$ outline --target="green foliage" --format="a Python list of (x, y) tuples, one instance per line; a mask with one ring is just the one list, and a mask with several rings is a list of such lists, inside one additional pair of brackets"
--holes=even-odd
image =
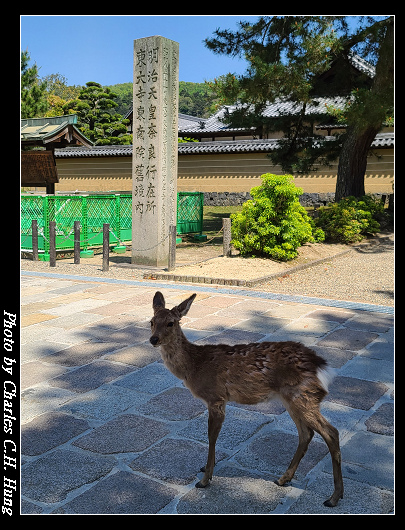
[(335, 242), (347, 243), (352, 243), (360, 241), (369, 233), (374, 234), (380, 230), (380, 224), (375, 218), (383, 214), (384, 208), (381, 202), (372, 196), (366, 196), (357, 198), (351, 196), (341, 200), (337, 203), (333, 203), (330, 207), (319, 209), (319, 216), (315, 222), (316, 226), (322, 228), (325, 233), (326, 239)]
[(129, 110), (132, 110), (133, 92), (133, 82), (129, 82), (125, 83), (110, 85), (103, 88), (108, 88), (117, 95), (115, 102), (117, 103), (117, 107), (115, 107), (115, 111), (120, 114), (126, 115)]
[(123, 120), (122, 115), (111, 111), (118, 104), (114, 101), (117, 96), (109, 87), (103, 88), (99, 83), (93, 82), (87, 82), (85, 87), (81, 90), (77, 100), (72, 100), (62, 107), (66, 113), (72, 110), (78, 114), (79, 127), (86, 137), (93, 141), (96, 145), (129, 144), (132, 138), (127, 132), (126, 126), (130, 120)]
[(68, 81), (66, 77), (58, 73), (52, 74), (46, 76), (41, 79), (42, 82), (46, 82), (46, 88), (48, 95), (52, 95), (57, 96), (62, 99), (66, 101), (77, 98), (82, 88), (80, 85), (68, 85), (67, 83)]
[(209, 116), (213, 109), (213, 104), (216, 97), (213, 93), (209, 85), (204, 83), (196, 83), (180, 81), (179, 84), (179, 112), (193, 116), (205, 118)]
[[(217, 29), (212, 38), (205, 39), (205, 45), (215, 53), (243, 57), (247, 60), (246, 74), (236, 76), (231, 73), (219, 77), (210, 84), (221, 104), (237, 105), (237, 110), (225, 116), (224, 122), (233, 127), (256, 127), (258, 133), (265, 137), (275, 131), (282, 131), (281, 149), (273, 150), (269, 155), (274, 165), (280, 165), (286, 173), (305, 173), (319, 165), (327, 164), (338, 157), (354, 160), (352, 164), (341, 164), (338, 174), (338, 183), (350, 183), (348, 195), (357, 193), (356, 179), (364, 178), (364, 171), (367, 149), (354, 149), (352, 144), (344, 139), (354, 131), (356, 138), (360, 138), (371, 126), (377, 132), (382, 123), (391, 123), (393, 108), (393, 16), (359, 16), (355, 24), (349, 24), (347, 16), (276, 16), (261, 16), (253, 23), (240, 21), (236, 31)], [(333, 141), (315, 132), (314, 124), (324, 119), (328, 111), (348, 127)], [(263, 112), (268, 102), (273, 102), (279, 98), (296, 103), (295, 115), (268, 116)], [(316, 96), (344, 96), (347, 103), (343, 109), (319, 108), (319, 112), (307, 111), (308, 105), (316, 102)], [(358, 55), (376, 67), (374, 77), (360, 74), (354, 75), (349, 55)], [(353, 172), (353, 167), (359, 167), (358, 174)], [(374, 138), (367, 138), (368, 147)]]
[[(181, 113), (204, 118), (209, 116), (213, 110), (213, 104), (217, 98), (207, 83), (196, 83), (181, 81), (179, 83), (179, 112)], [(109, 88), (118, 95), (115, 100), (117, 104), (116, 111), (124, 116), (128, 111), (132, 109), (133, 93), (133, 82), (117, 84), (104, 88)]]
[[(246, 201), (243, 205), (241, 213), (231, 215), (232, 223), (232, 244), (244, 255), (248, 254), (268, 257), (278, 260), (286, 261), (295, 258), (298, 254), (297, 250), (303, 243), (315, 241), (310, 220), (304, 208), (300, 205), (298, 197), (303, 193), (302, 189), (295, 186), (293, 182), (293, 177), (289, 175), (283, 175), (263, 174), (261, 185), (250, 190), (253, 200)], [(324, 236), (322, 230), (317, 229), (315, 234), (318, 241), (322, 240)]]
[(35, 62), (34, 66), (29, 67), (30, 57), (28, 50), (21, 53), (21, 119), (32, 118), (42, 116), (47, 109), (46, 90), (46, 82), (40, 82), (38, 76), (38, 68)]

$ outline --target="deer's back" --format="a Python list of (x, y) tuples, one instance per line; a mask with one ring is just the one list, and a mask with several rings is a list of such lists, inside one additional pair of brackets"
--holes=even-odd
[(319, 385), (316, 375), (318, 369), (326, 365), (326, 361), (309, 348), (298, 342), (287, 341), (285, 342), (269, 342), (235, 345), (209, 345), (197, 347), (191, 354), (195, 364), (195, 370), (185, 382), (195, 396), (208, 401), (214, 396), (227, 401), (234, 401), (247, 404), (254, 404), (288, 392), (302, 392), (304, 387), (320, 393), (320, 400), (326, 393)]

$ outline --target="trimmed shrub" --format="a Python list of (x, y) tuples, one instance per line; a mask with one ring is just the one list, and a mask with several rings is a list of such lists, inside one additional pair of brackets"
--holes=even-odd
[(303, 193), (302, 189), (295, 186), (292, 175), (283, 175), (263, 174), (262, 179), (262, 184), (250, 190), (253, 200), (249, 200), (244, 203), (241, 212), (232, 215), (232, 245), (240, 251), (242, 255), (249, 255), (269, 257), (278, 260), (285, 261), (295, 258), (298, 254), (297, 249), (306, 242), (322, 241), (325, 233), (318, 227), (313, 234), (311, 221), (304, 208), (300, 205), (298, 197)]
[(324, 231), (326, 239), (333, 242), (347, 243), (352, 243), (360, 241), (368, 234), (374, 234), (380, 231), (380, 223), (375, 219), (384, 213), (384, 207), (380, 200), (371, 196), (366, 196), (359, 198), (350, 196), (339, 201), (339, 203), (334, 203), (328, 207), (320, 208), (319, 212), (319, 216), (315, 221), (315, 225), (319, 227)]

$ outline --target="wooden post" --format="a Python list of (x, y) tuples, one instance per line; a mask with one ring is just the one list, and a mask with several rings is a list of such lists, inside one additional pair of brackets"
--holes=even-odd
[(103, 272), (105, 272), (109, 271), (109, 224), (104, 222), (103, 227), (103, 263), (102, 268)]
[(74, 264), (80, 264), (80, 221), (74, 221)]
[(169, 253), (168, 270), (170, 271), (174, 269), (175, 268), (176, 260), (176, 242), (177, 230), (176, 225), (170, 225), (169, 228)]
[(223, 256), (226, 257), (230, 257), (231, 255), (231, 247), (230, 243), (231, 239), (231, 219), (229, 218), (223, 218)]
[(38, 227), (37, 220), (32, 220), (32, 257), (33, 261), (38, 261)]
[(56, 221), (50, 221), (49, 224), (49, 243), (50, 267), (56, 267)]

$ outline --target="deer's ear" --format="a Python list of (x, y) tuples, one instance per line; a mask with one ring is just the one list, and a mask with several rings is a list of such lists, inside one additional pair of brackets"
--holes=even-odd
[(153, 308), (155, 313), (159, 310), (160, 310), (165, 308), (165, 302), (164, 297), (162, 293), (158, 291), (158, 292), (155, 293), (153, 300)]
[(194, 300), (196, 296), (196, 294), (194, 294), (185, 300), (175, 308), (178, 312), (180, 316), (180, 318), (186, 315), (190, 309), (191, 305)]

